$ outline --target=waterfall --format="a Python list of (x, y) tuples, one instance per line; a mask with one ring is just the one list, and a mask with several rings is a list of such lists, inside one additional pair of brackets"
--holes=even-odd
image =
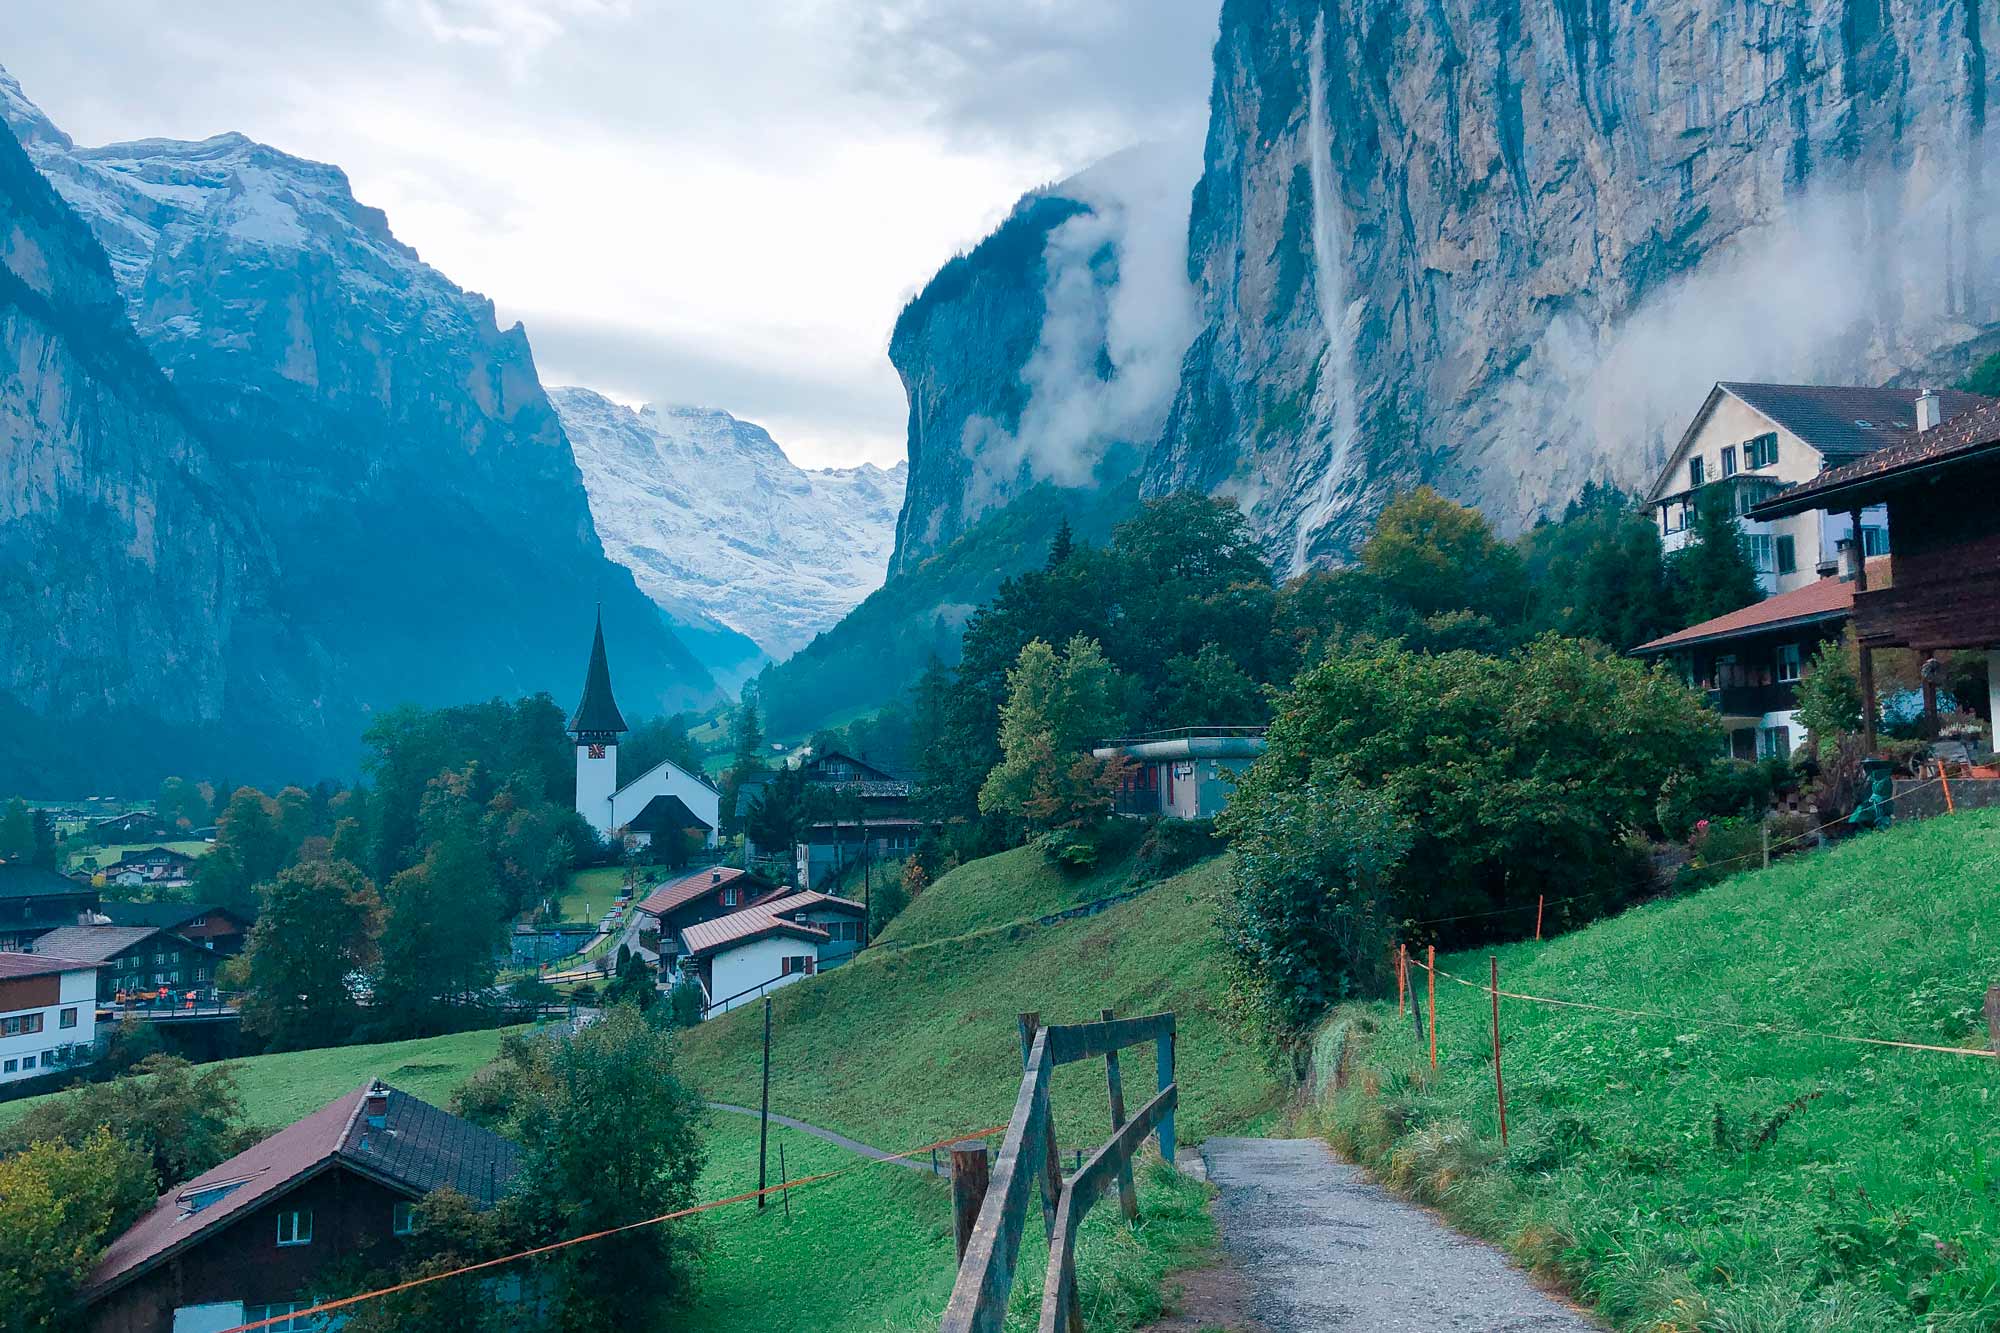
[(1309, 91), (1307, 148), (1312, 200), (1312, 239), (1316, 301), (1327, 342), (1312, 408), (1315, 423), (1329, 424), (1334, 449), (1294, 527), (1293, 570), (1304, 568), (1309, 537), (1322, 528), (1335, 504), (1335, 493), (1358, 429), (1354, 331), (1347, 309), (1344, 245), (1333, 176), (1332, 133), (1326, 85), (1324, 12), (1315, 15), (1309, 58)]

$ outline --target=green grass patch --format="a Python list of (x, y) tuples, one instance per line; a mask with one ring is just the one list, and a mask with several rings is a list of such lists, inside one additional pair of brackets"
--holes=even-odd
[[(248, 1122), (275, 1129), (285, 1126), (359, 1086), (368, 1077), (380, 1077), (397, 1088), (439, 1106), (447, 1106), (451, 1093), (476, 1071), (496, 1057), (503, 1030), (485, 1030), (395, 1042), (287, 1052), (228, 1061), (235, 1074)], [(8, 1124), (42, 1100), (68, 1095), (61, 1092), (0, 1104), (0, 1125)]]
[[(1511, 1150), (1498, 1145), (1487, 995), (1441, 981), (1438, 999), (1440, 1073), (1428, 1082), (1408, 1022), (1383, 1005), (1343, 1010), (1353, 1078), (1320, 1111), (1330, 1138), (1388, 1180), (1590, 1299), (1621, 1329), (1758, 1330), (1987, 1329), (2000, 1322), (2000, 1076), (1993, 1061), (1731, 1030), (1722, 1023), (1756, 1024), (1983, 1049), (1982, 995), (2000, 976), (2000, 935), (1991, 908), (2000, 873), (2000, 812), (1980, 812), (1896, 828), (1729, 880), (1690, 898), (1642, 907), (1568, 937), (1499, 949), (1502, 989), (1678, 1016), (1676, 1021), (1628, 1017), (1501, 1000)], [(1483, 982), (1489, 966), (1485, 952), (1440, 959), (1441, 968)]]
[(1131, 853), (1110, 856), (1092, 872), (1078, 874), (1053, 865), (1038, 847), (1029, 845), (964, 864), (943, 875), (892, 921), (879, 939), (887, 945), (905, 945), (932, 941), (1038, 916), (1120, 893), (1128, 887), (1132, 863)]
[(572, 871), (566, 892), (558, 899), (557, 909), (561, 921), (597, 924), (611, 908), (624, 885), (625, 869), (616, 865)]
[(158, 847), (196, 857), (204, 855), (209, 849), (209, 843), (196, 840), (165, 840), (100, 846), (84, 848), (70, 857), (70, 868), (77, 869), (88, 867), (99, 869), (116, 862), (128, 852), (148, 851)]
[[(767, 1333), (774, 1329), (836, 1329), (854, 1333), (916, 1333), (935, 1329), (951, 1289), (955, 1268), (948, 1183), (889, 1164), (875, 1164), (793, 1192), (790, 1215), (775, 1195), (760, 1214), (753, 1202), (703, 1215), (698, 1224), (706, 1245), (702, 1274), (686, 1325), (703, 1333)], [(1129, 1228), (1118, 1215), (1115, 1193), (1087, 1218), (1079, 1249), (1080, 1304), (1092, 1333), (1131, 1329), (1162, 1314), (1161, 1287), (1171, 1269), (1214, 1243), (1204, 1187), (1171, 1171), (1153, 1157), (1140, 1182), (1141, 1220)], [(753, 1118), (716, 1114), (704, 1133), (709, 1159), (700, 1188), (703, 1198), (724, 1198), (757, 1187), (758, 1124)], [(777, 1184), (780, 1143), (790, 1178), (853, 1166), (857, 1157), (811, 1136), (773, 1125), (769, 1153), (770, 1181)], [(1035, 1329), (1045, 1256), (1038, 1210), (1032, 1210), (1022, 1249), (1022, 1272), (1006, 1325), (1011, 1333)]]

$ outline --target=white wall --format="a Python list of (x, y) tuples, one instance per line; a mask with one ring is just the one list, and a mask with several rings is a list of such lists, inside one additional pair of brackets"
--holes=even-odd
[[(711, 961), (710, 999), (719, 1001), (778, 978), (786, 956), (809, 955), (817, 961), (819, 946), (817, 942), (785, 935), (755, 940), (715, 955)], [(756, 1002), (761, 996), (753, 993), (734, 1000), (713, 1012), (718, 1013)], [(794, 973), (779, 980), (778, 985), (790, 984), (803, 977), (804, 973)], [(779, 988), (773, 985), (766, 992)]]
[(709, 824), (708, 846), (716, 846), (718, 837), (720, 796), (717, 791), (670, 761), (663, 761), (610, 797), (610, 827), (620, 827), (636, 817), (655, 796), (675, 795), (696, 815)]
[(612, 797), (616, 789), (617, 745), (609, 744), (603, 746), (603, 758), (591, 758), (589, 747), (581, 744), (576, 747), (577, 764), (576, 777), (576, 809), (600, 835), (608, 834), (615, 824)]
[[(6, 1017), (39, 1012), (43, 1017), (43, 1030), (36, 1033), (0, 1038), (0, 1083), (39, 1076), (44, 1073), (42, 1055), (73, 1044), (94, 1047), (96, 1020), (96, 972), (94, 968), (61, 973), (56, 1004), (33, 1009), (7, 1011)], [(66, 1029), (60, 1026), (60, 1014), (65, 1009), (76, 1009), (77, 1027)], [(37, 1060), (34, 1069), (23, 1069), (20, 1062), (31, 1055)], [(5, 1069), (8, 1061), (16, 1063), (12, 1072)]]

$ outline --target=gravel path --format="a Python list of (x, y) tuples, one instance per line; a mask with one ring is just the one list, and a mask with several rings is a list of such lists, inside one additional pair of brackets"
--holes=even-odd
[(1211, 1138), (1201, 1146), (1211, 1180), (1219, 1189), (1218, 1215), (1225, 1247), (1250, 1280), (1253, 1315), (1272, 1333), (1326, 1333), (1333, 1330), (1367, 1330), (1371, 1333), (1465, 1330), (1480, 1333), (1520, 1330), (1586, 1331), (1600, 1327), (1569, 1306), (1537, 1289), (1496, 1250), (1447, 1228), (1421, 1208), (1393, 1198), (1357, 1168), (1339, 1161), (1321, 1141)]
[[(821, 1139), (871, 1160), (880, 1161), (892, 1160), (892, 1153), (846, 1137), (834, 1131), (773, 1112), (769, 1117), (772, 1122)], [(932, 1164), (929, 1154), (912, 1158), (893, 1158), (896, 1164), (927, 1174), (932, 1174)], [(711, 1101), (706, 1104), (711, 1110), (754, 1117), (760, 1116), (759, 1110), (732, 1104)]]

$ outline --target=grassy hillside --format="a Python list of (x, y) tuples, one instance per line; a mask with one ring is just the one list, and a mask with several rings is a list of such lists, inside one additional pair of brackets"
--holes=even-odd
[[(1640, 1018), (1501, 1000), (1511, 1151), (1498, 1147), (1486, 994), (1440, 981), (1438, 1078), (1426, 1080), (1409, 1026), (1389, 1006), (1354, 1007), (1336, 1016), (1321, 1050), (1347, 1045), (1354, 1076), (1323, 1112), (1330, 1137), (1386, 1177), (1595, 1301), (1621, 1328), (1656, 1330), (1986, 1329), (2000, 1321), (2000, 1070), (1992, 1061), (1730, 1029), (1731, 1022), (1983, 1049), (1982, 995), (2000, 976), (2000, 933), (1991, 910), (2000, 872), (2000, 811), (1904, 826), (1735, 878), (1689, 899), (1641, 908), (1566, 938), (1500, 950), (1501, 989), (1680, 1017)], [(1441, 969), (1483, 981), (1485, 953), (1440, 959)]]
[[(280, 1128), (359, 1086), (367, 1077), (378, 1076), (398, 1088), (442, 1107), (460, 1084), (497, 1055), (502, 1030), (489, 1030), (387, 1043), (289, 1052), (230, 1061), (243, 1099), (246, 1118), (254, 1124)], [(0, 1125), (8, 1124), (41, 1100), (67, 1095), (61, 1092), (0, 1104)]]
[[(1223, 1018), (1227, 984), (1213, 921), (1227, 881), (1227, 861), (1215, 859), (1097, 917), (1045, 928), (1029, 926), (935, 940), (898, 951), (876, 950), (812, 982), (783, 989), (775, 995), (771, 1107), (887, 1148), (909, 1146), (1006, 1121), (1020, 1077), (1017, 1013), (1038, 1010), (1048, 1023), (1093, 1019), (1108, 1005), (1124, 1015), (1171, 1009), (1178, 1013), (1183, 1142), (1248, 1122), (1275, 1105), (1279, 1088), (1259, 1056)], [(712, 1098), (754, 1105), (758, 1093), (761, 1015), (754, 1005), (705, 1024), (688, 1035), (685, 1051), (688, 1072)], [(1057, 1128), (1064, 1146), (1094, 1144), (1108, 1132), (1101, 1065), (1078, 1065), (1058, 1071)], [(961, 871), (932, 886), (942, 912), (955, 890), (990, 899), (993, 880)], [(1136, 1051), (1127, 1093), (1148, 1085), (1149, 1063)]]
[(949, 872), (894, 919), (879, 939), (884, 944), (898, 946), (930, 941), (1040, 915), (1123, 892), (1128, 886), (1132, 857), (1112, 857), (1090, 874), (1070, 874), (1053, 865), (1038, 849), (1030, 845), (968, 863)]

